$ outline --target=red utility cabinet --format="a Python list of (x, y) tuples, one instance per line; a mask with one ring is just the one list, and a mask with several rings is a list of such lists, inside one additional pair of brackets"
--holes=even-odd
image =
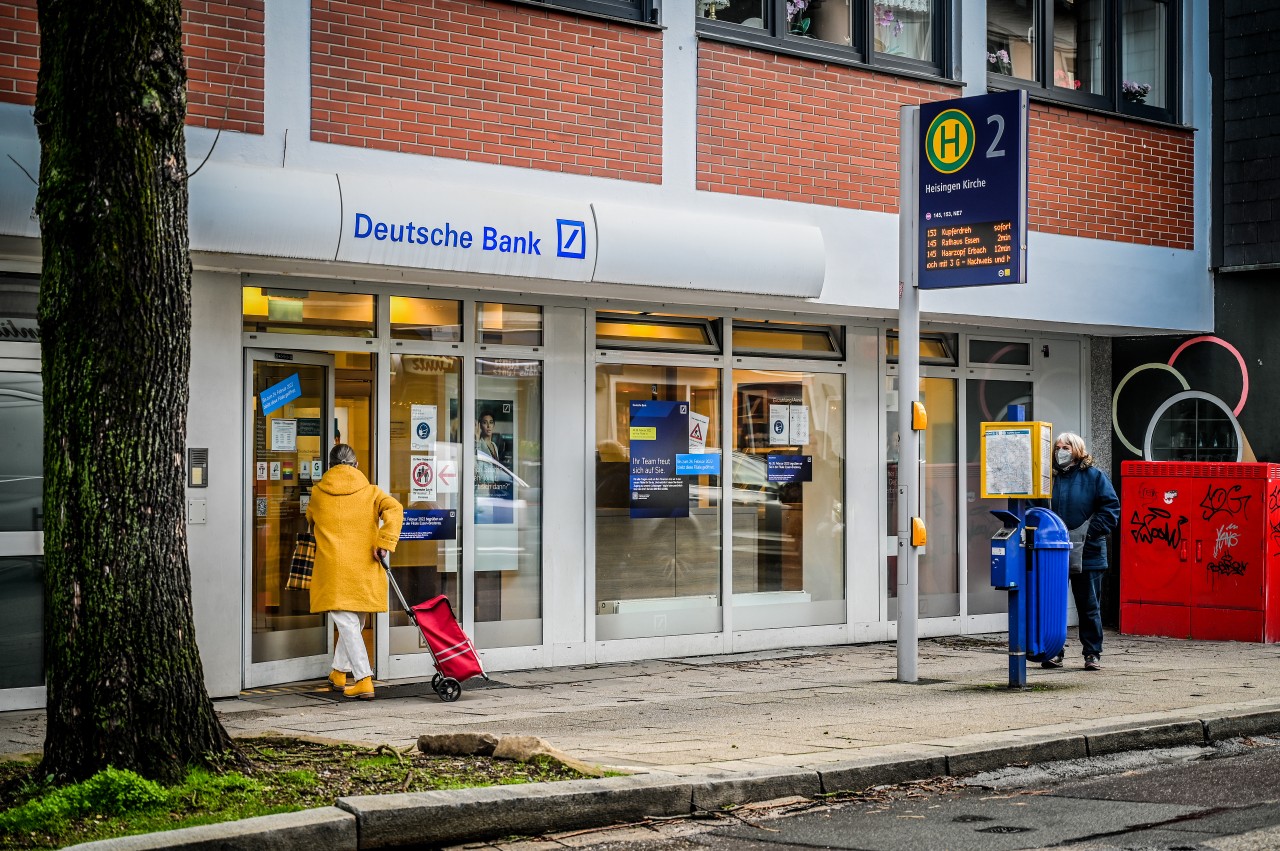
[(1122, 464), (1120, 579), (1122, 633), (1199, 639), (1268, 642), (1280, 641), (1280, 464), (1128, 461)]

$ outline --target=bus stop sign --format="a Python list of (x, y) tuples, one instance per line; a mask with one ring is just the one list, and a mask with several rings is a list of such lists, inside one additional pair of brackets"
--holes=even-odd
[(919, 218), (919, 288), (936, 289), (1026, 282), (1027, 93), (1021, 90), (922, 104), (920, 108), (917, 211)]

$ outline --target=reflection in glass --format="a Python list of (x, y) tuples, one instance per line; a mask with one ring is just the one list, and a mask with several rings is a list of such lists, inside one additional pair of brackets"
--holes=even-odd
[(542, 346), (542, 307), (533, 305), (510, 304), (479, 302), (476, 306), (477, 340), (480, 344), (535, 346)]
[(1055, 2), (1053, 26), (1053, 86), (1095, 94), (1103, 94), (1103, 37), (1102, 2), (1098, 0), (1077, 0), (1073, 2)]
[(1163, 0), (1122, 0), (1121, 41), (1122, 99), (1127, 102), (1165, 108), (1169, 106), (1165, 82), (1168, 78), (1167, 33), (1169, 14), (1168, 3)]
[[(687, 404), (690, 427), (699, 422), (706, 429), (702, 443), (689, 439), (689, 454), (718, 454), (721, 446), (719, 369), (608, 364), (598, 366), (595, 374), (596, 496), (595, 528), (597, 639), (714, 632), (721, 630), (720, 476), (710, 473), (680, 477), (687, 485), (687, 498), (673, 488), (681, 503), (671, 507), (670, 516), (639, 516), (643, 511), (633, 511), (631, 472), (631, 401), (659, 401)], [(656, 435), (639, 430), (636, 440), (652, 440)]]
[(23, 531), (38, 531), (42, 529), (43, 460), (43, 399), (41, 374), (34, 372), (0, 372), (0, 433), (5, 443), (5, 451), (0, 454), (0, 532)]
[(1037, 80), (1035, 4), (1020, 0), (987, 0), (987, 72), (1002, 74), (1024, 80)]
[(1028, 381), (1011, 381), (970, 378), (966, 383), (966, 421), (965, 425), (967, 466), (966, 474), (967, 584), (967, 610), (969, 615), (999, 613), (1007, 611), (1007, 592), (995, 589), (990, 585), (990, 536), (1003, 525), (990, 514), (991, 509), (1006, 509), (1007, 501), (980, 498), (980, 434), (982, 422), (997, 422), (1007, 419), (1008, 405), (1021, 404), (1026, 406), (1026, 419), (1033, 420), (1033, 384)]
[(473, 471), (475, 539), (475, 642), (481, 648), (538, 645), (542, 643), (541, 519), (542, 471), (542, 362), (530, 360), (478, 358), (473, 423), (476, 454)]
[(373, 295), (254, 287), (242, 287), (242, 310), (243, 330), (253, 332), (322, 334), (336, 336), (371, 337), (375, 336), (375, 300)]
[[(735, 447), (733, 454), (733, 600), (736, 630), (844, 623), (844, 514), (843, 510), (844, 434), (843, 376), (740, 368), (734, 371)], [(783, 466), (788, 461), (801, 464), (798, 475)]]
[[(395, 355), (391, 356), (390, 407), (390, 493), (402, 503), (410, 519), (414, 512), (452, 512), (453, 536), (402, 540), (391, 558), (394, 577), (411, 606), (444, 593), (453, 601), (455, 614), (461, 612), (458, 582), (463, 524), (460, 520), (459, 472), (461, 455), (460, 416), (461, 358), (426, 355)], [(396, 655), (427, 652), (418, 631), (401, 609), (393, 594), (390, 612), (390, 653)], [(422, 499), (413, 499), (412, 474), (414, 465), (424, 459), (435, 459), (435, 487)]]
[[(253, 598), (251, 659), (255, 663), (326, 654), (325, 615), (310, 613), (309, 591), (284, 588), (297, 534), (306, 530), (304, 497), (308, 500), (317, 461), (322, 470), (327, 464), (324, 419), (333, 416), (325, 401), (328, 379), (327, 368), (320, 365), (255, 361), (253, 365), (253, 462), (248, 474), (253, 484), (251, 577)], [(300, 384), (302, 395), (264, 417), (259, 402), (263, 391), (296, 375)]]
[(934, 61), (933, 44), (934, 7), (932, 3), (915, 0), (887, 0), (887, 2), (873, 4), (874, 50), (885, 55), (924, 61)]
[(462, 340), (462, 303), (456, 300), (428, 299), (392, 296), (390, 306), (391, 335), (393, 339), (423, 340), (437, 342), (458, 342)]
[(841, 0), (786, 0), (788, 32), (792, 35), (815, 39), (835, 44), (849, 46), (853, 44), (851, 11), (852, 5)]
[(1025, 343), (985, 340), (973, 338), (969, 340), (969, 366), (976, 366), (995, 364), (1022, 365), (1030, 366), (1030, 343)]
[(1236, 426), (1225, 407), (1207, 398), (1193, 397), (1173, 402), (1159, 417), (1152, 434), (1150, 460), (1167, 461), (1232, 462), (1239, 460), (1240, 448)]
[(43, 557), (38, 556), (0, 558), (0, 689), (44, 686), (43, 653)]
[[(959, 615), (957, 515), (957, 472), (956, 383), (954, 379), (925, 377), (920, 380), (920, 398), (928, 412), (928, 426), (921, 441), (923, 463), (922, 494), (929, 543), (919, 558), (919, 613), (922, 618)], [(897, 503), (899, 447), (897, 398), (898, 378), (890, 375), (886, 380), (887, 398), (891, 400), (886, 415), (888, 473), (887, 482), (887, 535), (898, 535)], [(888, 558), (889, 619), (896, 619), (897, 557), (895, 548), (890, 550)]]
[(762, 30), (765, 26), (765, 0), (697, 0), (697, 13), (699, 17), (735, 23)]

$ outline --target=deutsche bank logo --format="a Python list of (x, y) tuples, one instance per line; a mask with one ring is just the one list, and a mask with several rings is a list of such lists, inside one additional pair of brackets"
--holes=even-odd
[(557, 219), (557, 257), (580, 259), (585, 259), (586, 253), (586, 229), (584, 221)]

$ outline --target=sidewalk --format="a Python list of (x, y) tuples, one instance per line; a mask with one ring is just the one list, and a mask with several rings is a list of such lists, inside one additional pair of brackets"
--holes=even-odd
[[(1008, 692), (1006, 647), (999, 635), (921, 640), (918, 685), (895, 683), (896, 650), (893, 643), (800, 649), (495, 674), (489, 687), (466, 686), (458, 702), (443, 704), (424, 684), (384, 686), (375, 701), (342, 702), (323, 695), (315, 682), (216, 703), (228, 732), (240, 736), (273, 732), (403, 746), (425, 733), (468, 732), (541, 736), (560, 749), (588, 762), (685, 777), (792, 767), (815, 768), (856, 759), (933, 751), (944, 753), (1017, 738), (1089, 731), (1120, 724), (1193, 719), (1238, 712), (1280, 709), (1280, 646), (1107, 636), (1103, 671), (1083, 672), (1079, 656), (1068, 656), (1065, 669), (1049, 671), (1030, 666), (1030, 691)], [(41, 748), (43, 712), (0, 712), (0, 753), (29, 752)]]

